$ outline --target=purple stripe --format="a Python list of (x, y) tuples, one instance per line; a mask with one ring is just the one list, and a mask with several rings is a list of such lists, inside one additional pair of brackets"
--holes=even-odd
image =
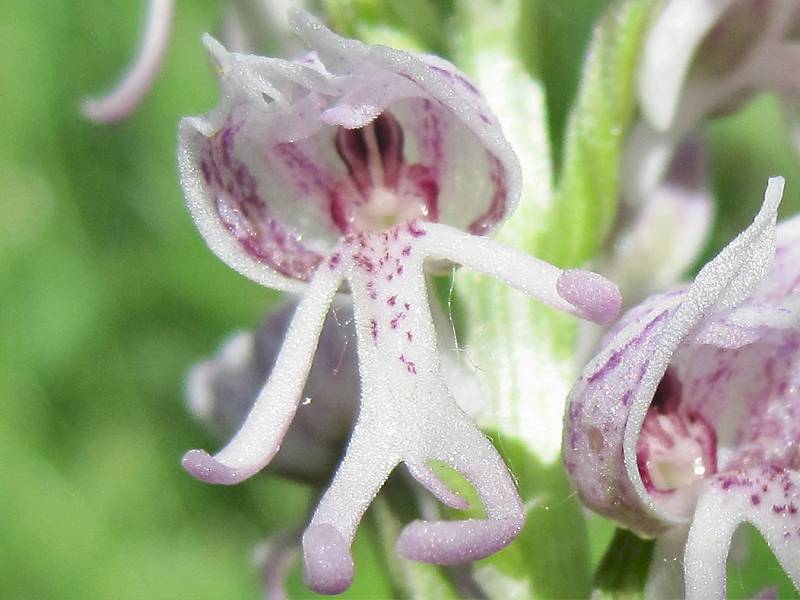
[(208, 140), (201, 153), (199, 164), (212, 199), (217, 216), (226, 229), (236, 238), (240, 246), (247, 254), (283, 275), (308, 282), (322, 260), (322, 256), (301, 243), (284, 225), (273, 217), (267, 202), (260, 193), (258, 182), (248, 168), (234, 156), (235, 138), (243, 123), (227, 126)]

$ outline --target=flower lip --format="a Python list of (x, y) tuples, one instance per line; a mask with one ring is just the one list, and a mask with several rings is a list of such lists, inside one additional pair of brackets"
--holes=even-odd
[(488, 234), (513, 211), (520, 189), (519, 163), (483, 98), (464, 76), (447, 61), (339, 38), (305, 13), (292, 12), (291, 20), (296, 30), (315, 51), (304, 60), (294, 62), (230, 53), (210, 37), (205, 39), (221, 74), (222, 104), (206, 116), (182, 120), (179, 137), (179, 158), (182, 183), (192, 216), (212, 250), (232, 267), (262, 284), (286, 290), (299, 290), (342, 235), (370, 230), (383, 230), (409, 219), (443, 222), (479, 235)]

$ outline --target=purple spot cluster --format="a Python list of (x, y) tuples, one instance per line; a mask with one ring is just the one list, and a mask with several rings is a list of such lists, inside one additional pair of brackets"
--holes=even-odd
[(370, 307), (370, 334), (374, 344), (379, 344), (382, 335), (388, 333), (396, 336), (400, 347), (398, 358), (408, 373), (417, 374), (417, 363), (412, 359), (414, 335), (407, 324), (413, 307), (412, 303), (403, 299), (405, 263), (413, 259), (413, 240), (426, 236), (427, 232), (416, 221), (409, 221), (385, 231), (353, 233), (345, 237), (343, 248), (359, 278), (364, 278), (367, 297), (375, 303)]
[(236, 137), (243, 124), (229, 124), (208, 140), (199, 162), (199, 166), (213, 202), (218, 217), (224, 226), (235, 238), (248, 255), (286, 276), (307, 281), (322, 261), (322, 256), (298, 241), (297, 237), (272, 215), (268, 203), (261, 194), (256, 178), (244, 164), (234, 156)]

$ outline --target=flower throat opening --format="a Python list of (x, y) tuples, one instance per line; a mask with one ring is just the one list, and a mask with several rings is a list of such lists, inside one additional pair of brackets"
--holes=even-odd
[(693, 411), (687, 411), (681, 404), (681, 385), (674, 373), (669, 369), (661, 382), (646, 416), (637, 446), (637, 461), (640, 474), (648, 493), (667, 493), (689, 486), (696, 481), (713, 475), (717, 470), (717, 442), (715, 429), (703, 416)]
[(332, 201), (331, 214), (333, 221), (343, 234), (386, 230), (397, 224), (411, 220), (437, 221), (439, 186), (433, 169), (418, 163), (407, 165), (404, 155), (404, 137), (401, 123), (386, 110), (365, 127), (354, 129), (338, 128), (335, 139), (336, 152), (347, 167), (348, 179), (338, 190)]

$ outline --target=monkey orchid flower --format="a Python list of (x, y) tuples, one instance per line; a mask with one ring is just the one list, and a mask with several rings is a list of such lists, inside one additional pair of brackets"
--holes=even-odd
[(314, 51), (298, 63), (230, 53), (211, 38), (205, 38), (222, 80), (222, 105), (205, 117), (183, 119), (179, 134), (179, 157), (182, 185), (194, 220), (211, 249), (235, 270), (268, 287), (302, 294), (271, 373), (243, 425), (227, 446), (213, 456), (199, 449), (186, 453), (182, 464), (194, 476), (209, 483), (236, 484), (263, 469), (276, 454), (299, 404), (326, 313), (340, 286), (352, 296), (361, 387), (359, 413), (344, 456), (303, 537), (305, 579), (313, 590), (335, 594), (349, 587), (354, 571), (349, 548), (361, 517), (391, 471), (401, 463), (442, 502), (460, 509), (467, 503), (438, 480), (426, 462), (437, 459), (453, 466), (476, 488), (487, 518), (445, 522), (415, 521), (407, 526), (398, 540), (398, 553), (411, 559), (448, 565), (482, 558), (507, 545), (520, 532), (525, 516), (514, 482), (494, 447), (455, 403), (444, 382), (427, 295), (425, 270), (452, 261), (501, 279), (552, 306), (578, 316), (605, 322), (614, 319), (621, 300), (615, 286), (597, 275), (580, 270), (564, 271), (486, 238), (514, 208), (520, 188), (519, 165), (493, 114), (471, 82), (444, 60), (343, 39), (303, 12), (289, 15), (295, 29)]
[(752, 224), (701, 270), (691, 286), (652, 297), (628, 312), (607, 336), (598, 355), (589, 363), (570, 395), (564, 434), (564, 461), (581, 498), (590, 508), (645, 536), (659, 536), (647, 597), (674, 596), (674, 565), (683, 565), (687, 598), (724, 598), (726, 587), (726, 561), (733, 531), (744, 522), (752, 523), (763, 535), (796, 587), (800, 584), (800, 354), (800, 216), (775, 228), (775, 221), (783, 187), (782, 178), (770, 179), (762, 208)]

